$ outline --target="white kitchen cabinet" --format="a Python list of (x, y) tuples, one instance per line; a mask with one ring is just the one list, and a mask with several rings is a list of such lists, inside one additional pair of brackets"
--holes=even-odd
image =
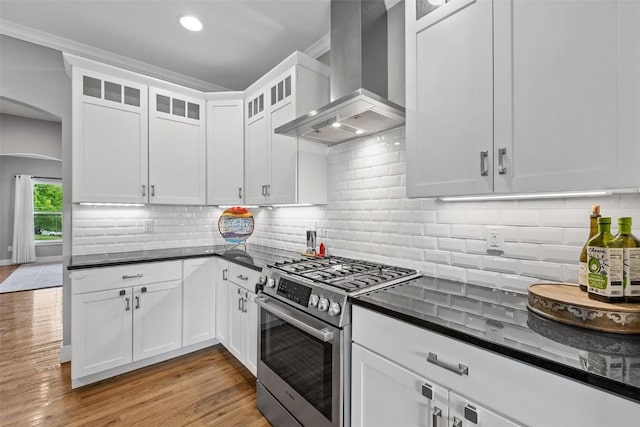
[(73, 67), (72, 104), (72, 163), (73, 173), (72, 202), (101, 202), (146, 203), (148, 191), (147, 180), (148, 127), (147, 86), (78, 67)]
[(296, 52), (260, 79), (247, 90), (245, 114), (246, 125), (245, 138), (245, 169), (246, 203), (262, 205), (300, 203), (319, 204), (326, 203), (326, 179), (327, 145), (303, 140), (293, 137), (275, 134), (274, 129), (310, 111), (327, 103), (329, 98), (328, 75), (324, 65), (300, 53)]
[(352, 348), (352, 426), (383, 427), (392, 425), (397, 427), (412, 426), (437, 427), (441, 426), (462, 427), (473, 426), (496, 427), (516, 427), (516, 424), (488, 410), (484, 409), (442, 386), (421, 377), (389, 360), (382, 357), (355, 343)]
[(193, 205), (204, 205), (206, 198), (206, 159), (205, 102), (201, 99), (195, 98), (178, 93), (149, 87), (149, 180), (150, 192), (149, 200), (152, 204)]
[(72, 380), (102, 372), (173, 351), (182, 347), (182, 276), (181, 261), (151, 263), (73, 271), (71, 274), (72, 298)]
[(529, 192), (639, 187), (640, 180), (640, 70), (640, 2), (617, 0), (602, 2), (579, 1), (575, 2), (506, 0), (495, 0), (494, 4), (495, 40), (495, 139), (494, 164), (498, 164), (498, 149), (506, 150), (503, 161), (507, 171), (502, 175), (496, 173), (495, 192)]
[(265, 88), (262, 88), (247, 97), (245, 108), (246, 113), (245, 120), (246, 125), (245, 136), (245, 149), (244, 153), (245, 159), (245, 175), (244, 179), (245, 189), (245, 202), (248, 204), (264, 204), (268, 201), (266, 194), (268, 179), (269, 140), (268, 117), (264, 109)]
[[(492, 55), (493, 50), (492, 9), (492, 0), (452, 0), (419, 20), (413, 25), (407, 25), (407, 87), (416, 89), (407, 91), (407, 196), (418, 196), (487, 193), (493, 191), (493, 174), (490, 162), (493, 155), (493, 72)], [(415, 3), (412, 14), (410, 1), (407, 5), (407, 15), (415, 19)]]
[[(487, 417), (491, 421), (483, 425), (489, 426), (509, 426), (513, 423), (532, 426), (559, 427), (574, 425), (586, 427), (608, 425), (634, 425), (640, 407), (638, 403), (617, 396), (553, 373), (402, 321), (354, 305), (352, 312), (352, 333), (354, 346), (359, 346), (414, 374), (430, 384), (437, 384), (449, 391), (449, 418), (465, 416), (465, 412), (476, 411), (478, 419)], [(352, 375), (357, 376), (358, 366), (359, 362), (353, 365)], [(428, 362), (429, 353), (433, 353), (438, 361)], [(460, 364), (467, 367), (466, 374), (452, 371), (460, 371)], [(352, 402), (365, 399), (355, 393)], [(464, 426), (472, 425), (469, 420), (461, 419)], [(390, 375), (396, 374), (383, 368), (378, 368)], [(354, 377), (352, 387), (360, 380)]]
[(216, 338), (216, 311), (217, 275), (217, 258), (209, 257), (208, 258), (188, 259), (183, 261), (183, 334), (183, 347)]
[(207, 205), (234, 204), (242, 204), (244, 200), (244, 111), (244, 103), (240, 92), (236, 99), (208, 100), (206, 104), (207, 119)]
[(640, 186), (640, 176), (636, 172), (640, 164), (640, 123), (636, 118), (640, 116), (640, 30), (637, 23), (640, 18), (640, 3), (621, 0), (602, 3), (511, 0), (451, 0), (416, 20), (416, 0), (406, 0), (407, 87), (416, 88), (407, 92), (407, 193), (410, 197), (627, 188)]
[(124, 365), (132, 362), (132, 353), (133, 319), (131, 314), (132, 306), (132, 288), (117, 290), (109, 290), (94, 292), (73, 296), (72, 301), (72, 354), (72, 378), (76, 378)]
[(178, 349), (182, 346), (182, 280), (176, 280), (150, 285), (138, 286), (133, 289), (133, 360), (136, 361)]
[[(255, 300), (255, 288), (260, 272), (229, 262), (223, 273), (224, 280), (222, 286), (226, 289), (222, 292), (226, 295), (226, 317), (217, 322), (226, 322), (225, 329), (218, 325), (218, 338), (234, 357), (244, 364), (254, 376), (257, 372), (257, 338), (258, 330), (257, 307)], [(221, 302), (221, 294), (218, 294), (218, 301)], [(222, 338), (220, 334), (224, 334), (224, 341)]]
[(228, 349), (229, 320), (228, 319), (229, 314), (228, 287), (228, 261), (220, 259), (217, 261), (218, 271), (215, 277), (216, 300), (215, 307), (216, 338)]

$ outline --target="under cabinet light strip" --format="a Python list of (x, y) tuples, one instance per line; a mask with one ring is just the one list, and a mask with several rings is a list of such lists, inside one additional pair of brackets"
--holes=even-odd
[(88, 206), (105, 206), (126, 207), (141, 207), (146, 205), (142, 203), (108, 203), (100, 202), (102, 203), (94, 202), (80, 202), (79, 205)]
[(258, 208), (261, 206), (253, 205), (218, 205), (218, 208), (225, 209), (226, 209), (234, 207), (253, 208)]
[(546, 193), (507, 194), (503, 195), (470, 196), (443, 197), (439, 198), (442, 201), (452, 202), (471, 201), (511, 200), (526, 199), (568, 198), (571, 197), (587, 197), (606, 196), (614, 194), (612, 191), (583, 191), (581, 192), (568, 192)]

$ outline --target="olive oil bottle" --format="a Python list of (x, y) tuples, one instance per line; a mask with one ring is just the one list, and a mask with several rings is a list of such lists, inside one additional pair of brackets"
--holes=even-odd
[(584, 245), (581, 251), (579, 259), (579, 285), (581, 290), (587, 292), (588, 284), (588, 258), (587, 249), (589, 240), (593, 238), (598, 232), (598, 225), (597, 220), (600, 216), (600, 205), (592, 205), (590, 219), (590, 227), (589, 236)]
[(623, 250), (623, 291), (626, 301), (631, 302), (640, 302), (640, 240), (631, 234), (632, 217), (623, 217), (618, 219), (618, 234), (615, 239), (620, 242)]
[(623, 277), (623, 252), (621, 243), (610, 233), (611, 222), (611, 218), (607, 217), (600, 217), (598, 220), (598, 234), (588, 241), (588, 294), (589, 298), (595, 299), (607, 302), (620, 302), (624, 300), (622, 281)]

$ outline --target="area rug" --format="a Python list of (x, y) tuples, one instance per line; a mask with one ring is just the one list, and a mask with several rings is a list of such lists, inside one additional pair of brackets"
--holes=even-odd
[(62, 286), (62, 263), (57, 262), (55, 263), (28, 264), (22, 265), (0, 284), (0, 293), (4, 293)]

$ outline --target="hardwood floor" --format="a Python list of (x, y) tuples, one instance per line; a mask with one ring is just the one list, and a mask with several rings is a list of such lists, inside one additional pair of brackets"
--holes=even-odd
[(19, 264), (14, 264), (16, 265), (12, 265), (0, 266), (0, 283), (1, 283), (12, 273), (19, 268)]
[(183, 426), (270, 426), (256, 407), (255, 378), (220, 345), (78, 389), (72, 390), (70, 383), (70, 363), (59, 364), (59, 355), (62, 332), (62, 288), (0, 294), (0, 426), (63, 426), (98, 425)]

